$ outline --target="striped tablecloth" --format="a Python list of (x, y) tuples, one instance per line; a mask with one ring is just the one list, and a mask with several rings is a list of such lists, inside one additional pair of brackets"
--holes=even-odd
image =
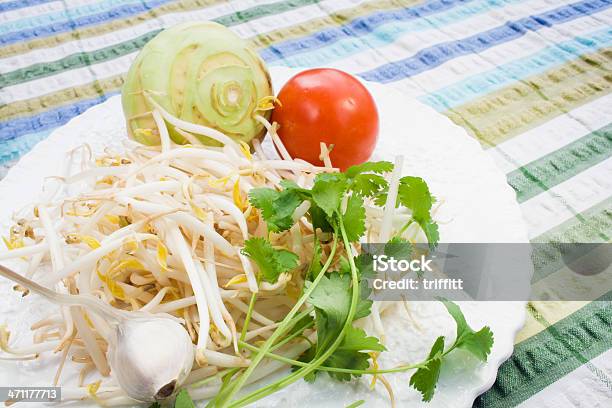
[[(0, 2), (0, 177), (21, 156), (52, 131), (91, 106), (119, 92), (124, 75), (138, 50), (163, 28), (186, 20), (211, 19), (226, 25), (251, 42), (269, 64), (297, 67), (333, 66), (398, 89), (423, 101), (465, 128), (493, 156), (515, 190), (533, 241), (608, 242), (612, 233), (612, 0), (563, 1), (559, 0), (241, 0), (228, 2), (215, 0), (12, 0)], [(518, 337), (514, 356), (501, 367), (495, 386), (474, 403), (480, 407), (507, 407), (522, 404), (529, 407), (612, 406), (611, 304), (606, 294), (597, 302), (529, 303), (527, 324)]]

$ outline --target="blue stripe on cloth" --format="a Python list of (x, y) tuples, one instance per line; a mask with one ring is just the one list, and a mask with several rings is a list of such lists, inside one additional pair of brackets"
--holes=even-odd
[(78, 7), (66, 8), (62, 10), (34, 16), (25, 16), (22, 18), (0, 24), (0, 34), (3, 34), (48, 25), (54, 23), (69, 21), (83, 16), (95, 14), (107, 11), (118, 6), (141, 3), (141, 0), (105, 0), (99, 2), (87, 4)]
[[(537, 15), (521, 19), (516, 22), (509, 22), (497, 28), (480, 33), (465, 39), (437, 45), (417, 53), (417, 57), (413, 57), (394, 64), (386, 64), (371, 71), (360, 74), (365, 79), (380, 82), (389, 82), (421, 72), (441, 64), (441, 58), (447, 61), (458, 56), (479, 51), (511, 40), (522, 35), (528, 30), (536, 30), (544, 26), (551, 26), (577, 18), (583, 15), (589, 15), (605, 9), (611, 4), (612, 0), (591, 0), (565, 6)], [(108, 96), (80, 102), (40, 113), (30, 118), (24, 117), (0, 123), (0, 141), (13, 139), (21, 135), (53, 128), (66, 122), (71, 118), (79, 114), (89, 107), (106, 99)], [(515, 34), (511, 39), (507, 33), (508, 29)]]
[(420, 51), (413, 56), (402, 60), (382, 65), (372, 70), (357, 74), (364, 79), (377, 82), (386, 83), (397, 81), (434, 68), (456, 57), (480, 52), (492, 47), (511, 41), (524, 35), (529, 31), (537, 31), (545, 27), (551, 27), (558, 24), (564, 23), (585, 15), (591, 15), (606, 9), (612, 5), (612, 0), (587, 0), (564, 6), (539, 14), (513, 21), (507, 22), (500, 26), (460, 40), (451, 41), (435, 45)]
[(16, 1), (11, 1), (0, 3), (0, 13), (3, 12), (29, 7), (36, 5), (41, 4), (52, 2), (57, 0), (14, 0)]
[(170, 0), (144, 0), (134, 4), (121, 6), (104, 12), (78, 18), (69, 21), (59, 22), (48, 25), (11, 33), (0, 35), (0, 45), (6, 45), (21, 41), (26, 41), (38, 37), (44, 37), (54, 35), (63, 32), (71, 31), (81, 27), (99, 24), (107, 21), (141, 13), (168, 2)]
[(90, 107), (103, 102), (112, 96), (119, 93), (116, 91), (107, 93), (95, 98), (83, 100), (76, 103), (63, 106), (29, 117), (19, 118), (5, 122), (0, 122), (0, 142), (3, 143), (8, 140), (14, 139), (28, 133), (39, 132), (52, 129), (65, 123), (72, 118), (80, 114)]
[[(477, 0), (439, 13), (428, 15), (426, 19), (417, 18), (404, 21), (392, 21), (377, 28), (369, 27), (372, 31), (362, 37), (356, 37), (349, 31), (343, 30), (343, 38), (312, 53), (306, 53), (310, 50), (306, 47), (302, 50), (297, 50), (290, 56), (286, 57), (278, 63), (291, 67), (328, 65), (331, 61), (342, 59), (368, 49), (376, 49), (392, 43), (411, 32), (420, 32), (434, 29), (438, 29), (451, 24), (456, 24), (478, 15), (513, 4), (519, 3), (526, 0)], [(279, 43), (273, 46), (279, 47)], [(302, 55), (297, 52), (304, 52)]]
[(602, 48), (612, 46), (612, 27), (579, 36), (574, 39), (547, 47), (540, 51), (523, 58), (498, 66), (488, 71), (471, 76), (461, 81), (417, 98), (441, 112), (466, 103), (476, 98), (495, 91), (515, 82), (533, 75), (539, 74), (549, 69), (567, 62), (589, 52), (594, 52)]
[(260, 54), (265, 61), (270, 62), (283, 59), (307, 50), (309, 51), (323, 47), (346, 37), (352, 36), (353, 37), (364, 35), (370, 33), (377, 27), (392, 21), (406, 21), (419, 18), (423, 18), (433, 14), (442, 12), (450, 9), (462, 3), (466, 3), (473, 0), (431, 0), (419, 5), (406, 8), (374, 13), (361, 17), (355, 19), (342, 26), (327, 29), (308, 36), (278, 43), (271, 46), (261, 51)]
[(31, 149), (38, 142), (48, 137), (52, 130), (45, 130), (41, 132), (26, 134), (20, 137), (6, 141), (3, 141), (0, 145), (0, 165), (16, 160)]

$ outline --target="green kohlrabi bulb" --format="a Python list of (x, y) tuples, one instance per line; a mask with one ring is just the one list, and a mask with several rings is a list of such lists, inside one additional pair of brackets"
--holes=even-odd
[[(146, 98), (151, 98), (169, 113), (183, 120), (216, 129), (239, 141), (249, 142), (253, 139), (263, 137), (266, 129), (253, 118), (259, 102), (269, 100), (273, 93), (270, 76), (263, 61), (247, 43), (227, 28), (214, 22), (192, 22), (177, 25), (163, 31), (145, 45), (132, 64), (122, 91), (122, 103), (129, 133), (131, 137), (147, 145), (155, 145), (161, 143), (151, 112), (153, 106)], [(178, 143), (186, 143), (185, 139), (168, 123), (171, 138)], [(198, 136), (204, 144), (213, 144), (217, 143), (203, 136)], [(270, 111), (257, 110), (259, 114), (269, 119)]]

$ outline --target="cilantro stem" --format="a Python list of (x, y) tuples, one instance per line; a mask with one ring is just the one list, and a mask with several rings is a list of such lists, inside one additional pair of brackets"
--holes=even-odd
[(245, 338), (248, 330), (248, 328), (251, 318), (252, 313), (257, 296), (257, 292), (253, 292), (251, 297), (250, 300), (247, 312), (245, 317), (245, 321), (242, 329), (240, 337), (240, 341), (244, 341)]
[(410, 218), (402, 227), (397, 234), (397, 236), (401, 236), (410, 225), (415, 221), (414, 218)]
[(211, 382), (218, 378), (223, 376), (228, 373), (231, 369), (227, 369), (220, 371), (209, 377), (188, 385), (185, 387), (192, 388), (198, 388)]
[[(388, 369), (367, 370), (351, 369), (336, 367), (320, 366), (315, 369), (318, 371), (336, 372), (359, 375), (365, 374), (368, 375), (375, 375), (391, 373), (396, 373), (424, 367), (431, 360), (429, 359), (419, 363), (396, 367)], [(304, 362), (288, 358), (281, 355), (269, 352), (265, 354), (268, 357), (287, 364), (303, 367), (308, 367), (311, 363)], [(259, 351), (261, 350), (257, 347), (245, 342), (238, 342), (241, 346), (252, 351)]]
[(266, 341), (262, 347), (260, 352), (253, 357), (249, 366), (228, 388), (220, 391), (217, 397), (217, 406), (221, 408), (227, 406), (231, 399), (245, 384), (247, 380), (272, 346), (289, 328), (289, 323), (298, 312), (301, 307), (309, 297), (325, 274), (324, 272), (328, 269), (331, 264), (335, 254), (337, 246), (337, 234), (334, 234), (333, 241), (329, 256), (324, 265), (322, 270), (312, 283), (306, 290), (269, 338)]
[[(300, 332), (295, 332), (278, 343), (273, 346), (269, 351), (273, 351), (284, 345), (295, 338), (300, 336), (303, 334)], [(305, 326), (304, 325), (303, 329), (311, 328), (314, 324), (314, 321), (310, 322)], [(306, 338), (306, 340), (310, 342), (311, 341)]]
[[(326, 361), (335, 351), (340, 345), (349, 326), (351, 326), (357, 307), (359, 292), (358, 278), (357, 271), (352, 253), (348, 256), (352, 280), (352, 291), (351, 302), (347, 317), (341, 330), (338, 336), (330, 346), (319, 356), (305, 366), (293, 373), (277, 381), (247, 395), (230, 405), (231, 408), (236, 408), (241, 407), (258, 400), (283, 388), (314, 371)], [(339, 228), (347, 254), (350, 250), (350, 243), (347, 236), (341, 213), (337, 212)], [(313, 289), (324, 274), (324, 270), (317, 277), (303, 297), (309, 296)], [(256, 355), (260, 361), (269, 351), (270, 347), (265, 347), (270, 340), (269, 338), (261, 351)], [(337, 232), (334, 236), (334, 240)]]
[[(270, 348), (269, 353), (277, 349), (282, 346), (296, 337), (300, 336), (302, 331), (306, 328), (311, 326), (315, 323), (311, 322), (301, 330), (290, 335), (279, 342), (275, 344)], [(310, 307), (294, 317), (290, 323), (289, 327), (292, 328), (303, 318), (314, 310), (314, 308)]]

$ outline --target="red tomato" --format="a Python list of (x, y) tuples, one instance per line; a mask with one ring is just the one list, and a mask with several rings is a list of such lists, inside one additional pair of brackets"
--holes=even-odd
[(321, 165), (320, 154), (320, 141), (334, 146), (330, 156), (333, 165), (343, 170), (353, 165), (362, 163), (368, 160), (376, 144), (378, 134), (379, 122), (376, 105), (370, 93), (356, 78), (344, 72), (334, 69), (312, 69), (301, 72), (289, 80), (281, 90), (278, 97), (281, 103), (273, 111), (272, 119), (280, 125), (278, 133), (285, 146), (292, 157), (300, 158), (316, 165)]

